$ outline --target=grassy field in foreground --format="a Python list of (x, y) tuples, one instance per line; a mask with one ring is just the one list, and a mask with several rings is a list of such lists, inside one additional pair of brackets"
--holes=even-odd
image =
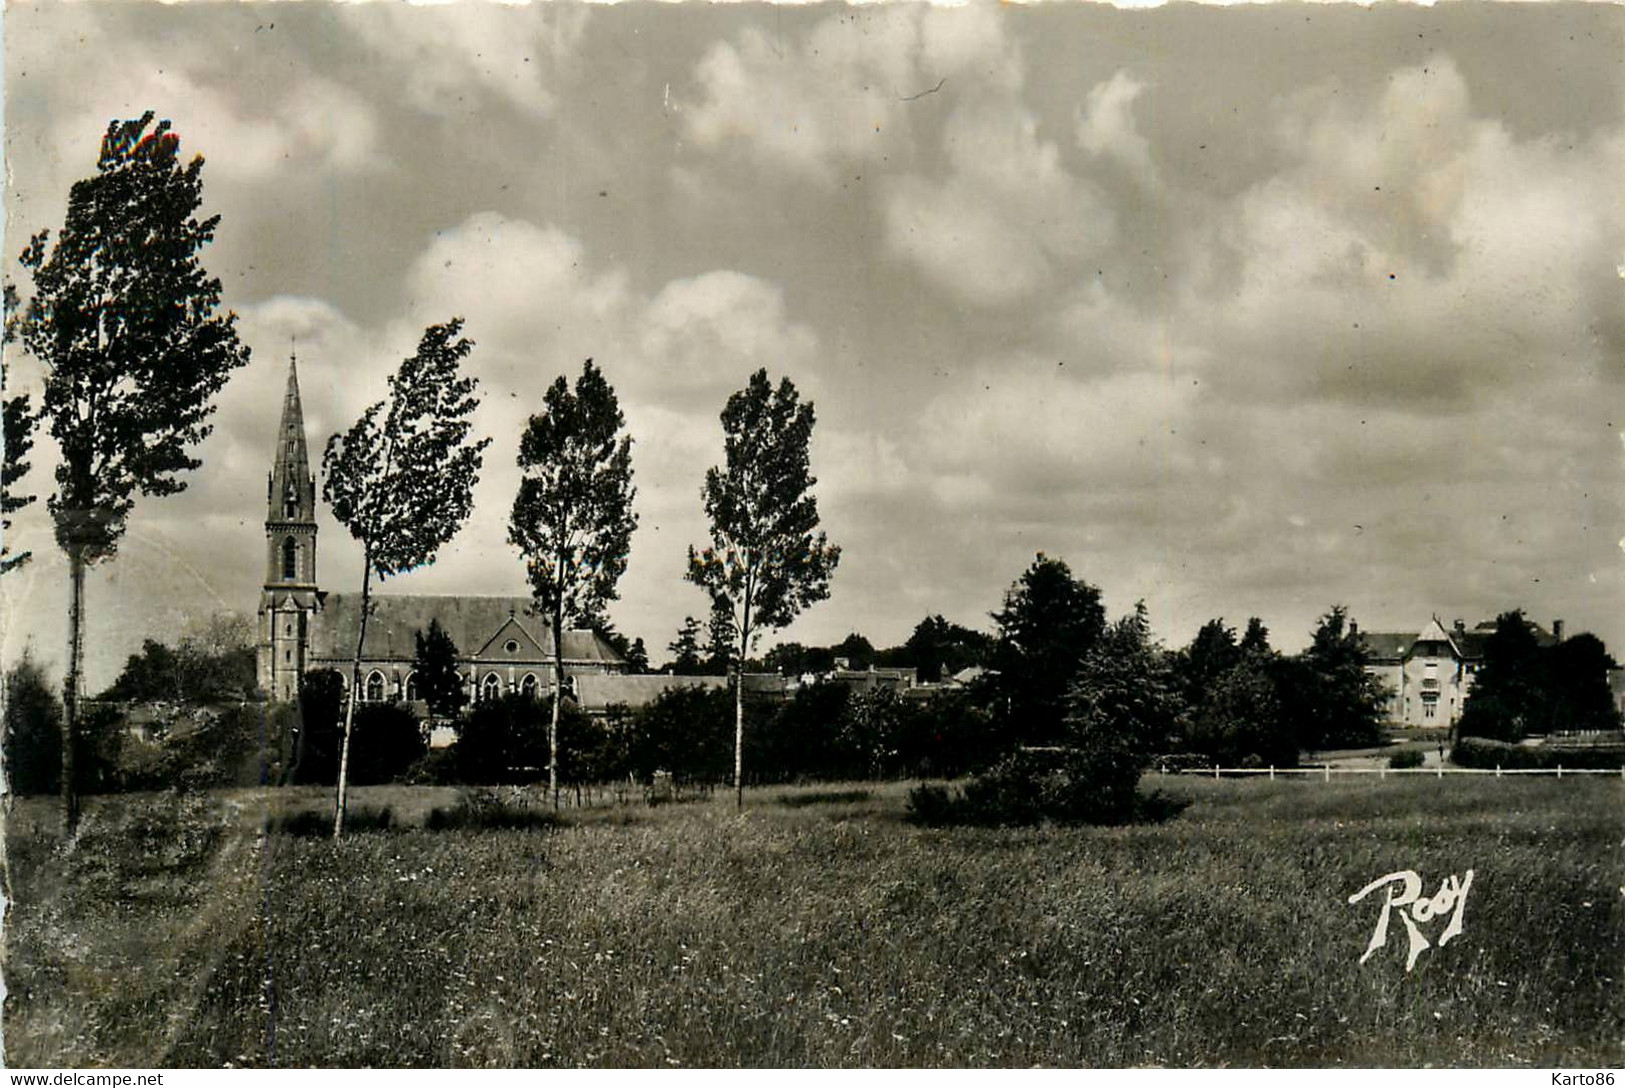
[[(1625, 788), (1613, 780), (1221, 781), (1147, 778), (1193, 804), (1169, 823), (1120, 829), (922, 830), (902, 822), (906, 785), (755, 789), (737, 816), (730, 800), (579, 811), (555, 829), (364, 832), (342, 843), (258, 832), (268, 803), (319, 802), (299, 793), (93, 799), (78, 841), (64, 847), (49, 803), (17, 802), (8, 819), (5, 1057), (11, 1067), (252, 1065), (579, 1066), (1620, 1065), (1625, 1028)], [(1405, 929), (1395, 917), (1387, 947), (1359, 965), (1381, 904), (1346, 898), (1391, 870), (1417, 869), (1427, 889), (1474, 868), (1461, 936), (1404, 971)], [(357, 790), (360, 807), (388, 805), (416, 824), (451, 791)]]

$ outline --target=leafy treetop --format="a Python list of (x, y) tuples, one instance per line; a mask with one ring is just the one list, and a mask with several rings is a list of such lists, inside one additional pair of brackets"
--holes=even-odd
[(205, 273), (197, 254), (213, 237), (219, 216), (199, 219), (203, 158), (180, 161), (178, 137), (149, 111), (137, 120), (112, 122), (102, 142), (96, 175), (73, 184), (64, 225), (53, 247), (47, 231), (34, 235), (19, 260), (32, 274), (34, 291), (13, 327), (25, 348), (47, 368), (41, 407), (62, 454), (50, 507), (63, 546), (81, 545), (88, 560), (112, 555), (136, 493), (161, 497), (185, 489), (179, 474), (201, 464), (186, 452), (210, 434), (211, 401), (233, 370), (248, 363), (249, 351), (236, 337), (234, 314), (216, 315), (222, 284)]

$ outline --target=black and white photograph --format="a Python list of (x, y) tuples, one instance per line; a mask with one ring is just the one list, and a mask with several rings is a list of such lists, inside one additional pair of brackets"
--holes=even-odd
[(0, 602), (4, 895), (0, 1064), (12, 1070), (365, 1069), (1533, 1069), (1605, 1086), (1625, 1060), (1625, 13), (1621, 3), (964, 3), (204, 2), (8, 0), (3, 11), (4, 315)]

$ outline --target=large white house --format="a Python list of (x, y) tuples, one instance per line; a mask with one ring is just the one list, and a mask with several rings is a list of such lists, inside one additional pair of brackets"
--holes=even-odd
[[(1367, 671), (1381, 680), (1389, 694), (1384, 719), (1399, 725), (1448, 729), (1459, 720), (1483, 657), (1483, 644), (1495, 630), (1495, 621), (1484, 622), (1469, 630), (1460, 619), (1447, 629), (1435, 616), (1420, 632), (1357, 632), (1370, 655)], [(1538, 644), (1546, 647), (1562, 640), (1563, 624), (1558, 620), (1550, 633), (1536, 624), (1530, 624)]]

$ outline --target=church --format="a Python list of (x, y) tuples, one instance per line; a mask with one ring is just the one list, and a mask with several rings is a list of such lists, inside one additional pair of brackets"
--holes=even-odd
[[(304, 673), (321, 669), (337, 669), (348, 687), (360, 622), (361, 596), (320, 590), (317, 577), (316, 482), (311, 472), (295, 359), (291, 359), (268, 485), (265, 576), (257, 617), (257, 666), (259, 687), (273, 700), (295, 699)], [(458, 647), (458, 666), (471, 702), (512, 692), (544, 697), (556, 689), (551, 633), (529, 597), (372, 594), (373, 610), (361, 656), (359, 699), (371, 702), (417, 702), (414, 670), (416, 635), (436, 619)], [(563, 661), (567, 692), (578, 676), (624, 673), (627, 665), (597, 632), (575, 629), (564, 634)]]

